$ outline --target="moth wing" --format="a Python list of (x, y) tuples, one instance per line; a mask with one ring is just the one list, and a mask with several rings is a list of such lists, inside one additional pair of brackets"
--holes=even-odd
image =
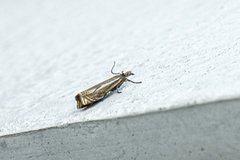
[(86, 90), (86, 95), (92, 95), (97, 96), (97, 94), (101, 94), (100, 95), (105, 93), (107, 90), (106, 91), (107, 87), (106, 89), (106, 83), (100, 83)]
[(97, 101), (105, 97), (103, 96), (106, 94), (93, 93), (94, 94), (90, 94), (86, 96), (87, 98), (92, 100), (93, 101)]
[(119, 79), (119, 76), (115, 76), (111, 78), (90, 88), (82, 92), (81, 92), (82, 97), (86, 100), (86, 104), (90, 102), (93, 102), (101, 99), (104, 98), (105, 95), (110, 91), (114, 90), (115, 86), (119, 84), (118, 82), (122, 81), (120, 77)]
[(94, 92), (98, 89), (96, 88), (92, 88), (94, 87), (90, 88), (86, 90), (85, 89), (85, 94), (88, 95), (94, 94)]
[(82, 98), (86, 105), (87, 104), (88, 104), (96, 101), (104, 97), (105, 93), (106, 92), (102, 92), (104, 91), (100, 89), (99, 91), (99, 88), (101, 88), (101, 85), (97, 85), (95, 86), (94, 86), (82, 92), (81, 93)]

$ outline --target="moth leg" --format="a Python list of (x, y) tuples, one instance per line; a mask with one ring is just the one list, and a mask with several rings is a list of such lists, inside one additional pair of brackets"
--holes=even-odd
[(143, 83), (141, 81), (137, 82), (132, 81), (128, 79), (125, 79), (128, 81), (134, 83)]
[(122, 92), (118, 90), (119, 86), (117, 86), (116, 91), (117, 89), (117, 93), (122, 93)]
[(107, 96), (108, 93), (106, 93), (106, 95), (105, 93), (99, 101), (104, 101), (104, 100)]
[(108, 93), (106, 93), (101, 100), (102, 101), (106, 98), (107, 94)]

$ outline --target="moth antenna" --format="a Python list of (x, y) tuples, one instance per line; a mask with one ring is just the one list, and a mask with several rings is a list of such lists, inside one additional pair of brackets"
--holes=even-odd
[(133, 83), (143, 83), (141, 81), (137, 82), (127, 79), (126, 80)]
[(115, 62), (114, 60), (114, 64), (111, 70), (111, 73), (116, 75), (117, 74), (121, 74), (119, 73), (115, 73), (114, 74), (113, 69), (115, 66)]

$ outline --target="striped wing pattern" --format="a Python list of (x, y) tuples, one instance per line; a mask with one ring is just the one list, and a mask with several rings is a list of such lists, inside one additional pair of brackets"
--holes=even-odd
[(110, 91), (112, 91), (116, 89), (116, 88), (121, 86), (121, 84), (126, 80), (124, 79), (118, 75), (107, 80), (92, 87), (86, 90), (79, 93), (82, 104), (84, 106), (88, 105), (101, 99)]

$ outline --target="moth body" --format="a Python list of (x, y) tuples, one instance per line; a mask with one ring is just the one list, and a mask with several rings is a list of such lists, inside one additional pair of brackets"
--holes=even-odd
[(77, 109), (79, 109), (89, 105), (100, 100), (104, 98), (108, 92), (112, 91), (117, 90), (118, 93), (122, 93), (117, 89), (126, 81), (129, 81), (133, 83), (142, 83), (140, 82), (134, 82), (126, 78), (129, 77), (127, 76), (134, 75), (131, 71), (128, 71), (124, 73), (123, 71), (120, 73), (113, 73), (112, 70), (114, 68), (115, 64), (115, 61), (114, 64), (111, 70), (111, 73), (116, 75), (88, 89), (79, 93), (75, 96), (75, 100), (77, 101)]

